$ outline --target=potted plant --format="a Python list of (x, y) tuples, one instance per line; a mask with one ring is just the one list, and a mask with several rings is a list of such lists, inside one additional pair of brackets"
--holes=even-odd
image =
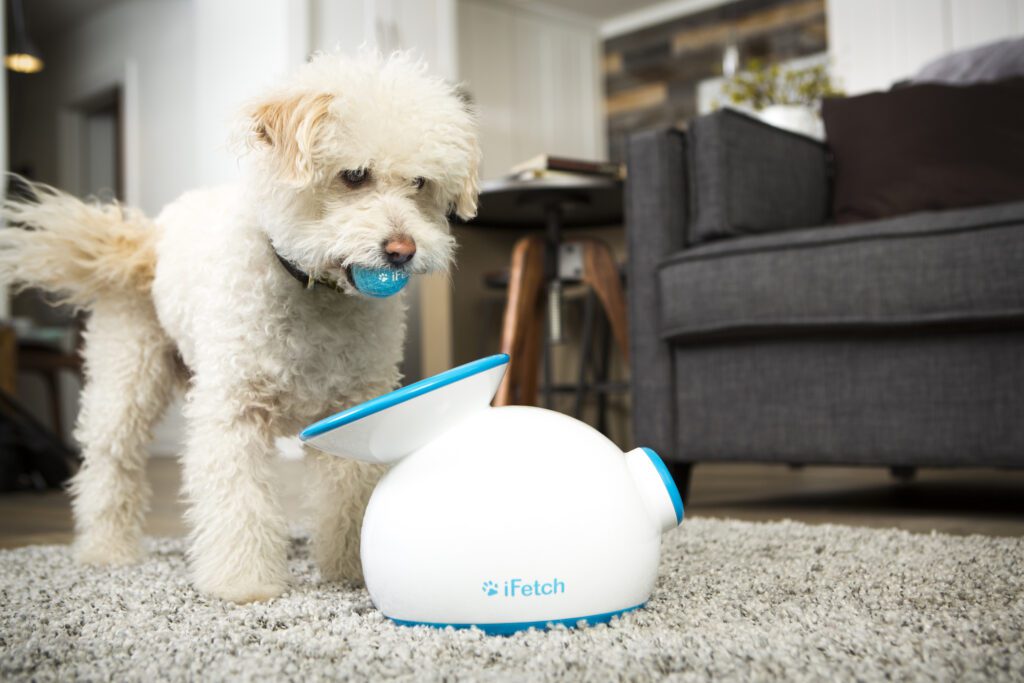
[(752, 110), (764, 121), (779, 127), (820, 139), (824, 139), (824, 131), (819, 112), (821, 98), (843, 94), (830, 78), (826, 65), (822, 64), (799, 68), (787, 68), (775, 63), (766, 63), (759, 59), (749, 59), (744, 70), (738, 72), (724, 82), (722, 92), (728, 103)]

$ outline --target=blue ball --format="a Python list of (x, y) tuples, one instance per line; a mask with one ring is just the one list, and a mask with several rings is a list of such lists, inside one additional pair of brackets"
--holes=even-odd
[(353, 281), (356, 287), (360, 292), (373, 297), (384, 298), (394, 295), (403, 289), (409, 280), (409, 276), (406, 272), (387, 268), (365, 268), (354, 264), (351, 269)]

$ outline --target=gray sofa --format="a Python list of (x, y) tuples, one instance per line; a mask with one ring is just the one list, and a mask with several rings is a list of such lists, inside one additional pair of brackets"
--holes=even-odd
[(909, 468), (920, 466), (1024, 467), (1024, 202), (913, 214), (865, 223), (834, 225), (829, 222), (829, 156), (826, 146), (733, 112), (721, 112), (693, 121), (686, 134), (675, 130), (638, 133), (628, 143), (626, 198), (635, 441), (658, 449), (685, 487), (691, 463), (726, 461), (853, 464)]

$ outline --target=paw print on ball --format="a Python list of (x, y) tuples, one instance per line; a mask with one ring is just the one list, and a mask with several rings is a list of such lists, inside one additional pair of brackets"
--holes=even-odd
[(483, 584), (482, 589), (484, 593), (488, 596), (495, 596), (498, 592), (498, 588), (497, 584), (492, 581), (487, 580)]
[(409, 280), (409, 274), (404, 271), (393, 270), (389, 268), (381, 269), (367, 268), (354, 264), (351, 268), (352, 281), (359, 291), (369, 296), (383, 298), (393, 295), (402, 290)]

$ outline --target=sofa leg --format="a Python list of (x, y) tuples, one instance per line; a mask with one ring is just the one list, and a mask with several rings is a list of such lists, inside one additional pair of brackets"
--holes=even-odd
[(891, 475), (896, 479), (902, 483), (907, 483), (913, 480), (916, 474), (916, 467), (910, 466), (894, 466), (890, 468)]
[(688, 500), (691, 475), (693, 467), (693, 463), (668, 462), (666, 464), (671, 475), (679, 491), (684, 504), (686, 504)]

